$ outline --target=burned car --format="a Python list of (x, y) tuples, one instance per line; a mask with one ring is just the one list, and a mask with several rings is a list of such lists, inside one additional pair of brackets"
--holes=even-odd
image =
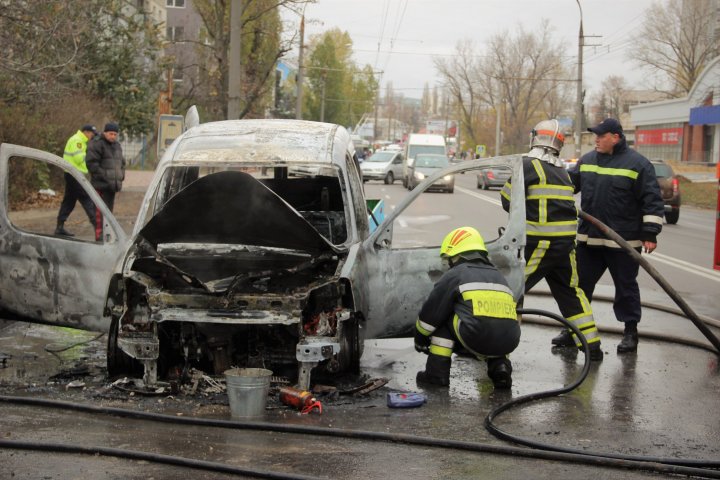
[[(108, 370), (111, 375), (141, 373), (147, 385), (178, 377), (192, 367), (217, 375), (232, 366), (269, 368), (308, 387), (312, 368), (319, 367), (331, 373), (358, 370), (364, 338), (410, 335), (422, 301), (444, 270), (437, 247), (394, 248), (392, 244), (393, 222), (417, 196), (442, 176), (494, 163), (513, 167), (513, 185), (522, 185), (521, 157), (513, 156), (467, 162), (449, 167), (426, 179), (373, 231), (349, 133), (338, 125), (296, 120), (235, 120), (192, 125), (165, 151), (147, 191), (132, 234), (128, 237), (86, 180), (59, 158), (44, 152), (7, 144), (0, 146), (0, 172), (5, 179), (14, 158), (31, 159), (57, 167), (76, 178), (101, 211), (105, 220), (105, 236), (99, 243), (20, 229), (4, 203), (0, 218), (0, 260), (7, 273), (0, 289), (0, 314), (10, 318), (108, 331)], [(523, 293), (524, 201), (522, 191), (513, 193), (510, 216), (502, 236), (487, 243), (493, 261), (508, 278), (517, 298)], [(288, 172), (300, 168), (317, 171), (315, 175), (290, 176)], [(0, 185), (0, 195), (8, 199), (9, 180)]]

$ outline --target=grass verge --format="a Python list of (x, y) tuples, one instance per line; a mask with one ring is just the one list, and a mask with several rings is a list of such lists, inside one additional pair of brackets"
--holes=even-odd
[(680, 176), (680, 190), (682, 197), (682, 205), (687, 205), (700, 208), (712, 209), (716, 209), (718, 204), (718, 182), (692, 182)]

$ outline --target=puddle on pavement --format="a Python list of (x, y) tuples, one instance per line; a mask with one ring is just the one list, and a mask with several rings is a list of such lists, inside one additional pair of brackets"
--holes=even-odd
[(105, 364), (105, 336), (98, 333), (62, 327), (15, 322), (9, 324), (0, 331), (0, 384), (10, 385), (23, 384), (45, 384), (55, 375), (62, 372), (83, 371), (90, 373), (103, 368)]

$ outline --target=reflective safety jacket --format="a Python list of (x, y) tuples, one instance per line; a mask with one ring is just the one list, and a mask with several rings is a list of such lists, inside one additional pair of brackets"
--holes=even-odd
[[(584, 155), (570, 173), (576, 192), (581, 192), (581, 209), (606, 224), (635, 248), (642, 247), (642, 241), (656, 242), (656, 235), (661, 232), (664, 213), (664, 205), (653, 166), (645, 157), (628, 147), (624, 138), (615, 146), (612, 154), (604, 154), (593, 151)], [(604, 246), (614, 248), (621, 248), (613, 241), (608, 239), (599, 229), (588, 222), (581, 219), (578, 229), (577, 242), (587, 242), (587, 246)]]
[(518, 345), (520, 336), (520, 327), (517, 321), (516, 304), (504, 276), (489, 262), (476, 260), (458, 263), (443, 275), (435, 285), (421, 309), (416, 326), (419, 332), (426, 336), (431, 336), (436, 329), (451, 321), (453, 328), (459, 338), (460, 323), (463, 324), (461, 341), (472, 349), (485, 355), (504, 355), (513, 351)]
[[(525, 188), (527, 228), (526, 232), (527, 236), (537, 239), (548, 238), (575, 238), (577, 227), (577, 210), (573, 196), (574, 187), (566, 169), (535, 158), (523, 156), (523, 169)], [(501, 192), (502, 207), (509, 212), (511, 193), (511, 180), (507, 180)]]
[(85, 158), (87, 149), (88, 139), (82, 131), (78, 130), (74, 135), (70, 137), (66, 144), (63, 156), (64, 159), (75, 167), (79, 171), (84, 174), (89, 173), (85, 162)]

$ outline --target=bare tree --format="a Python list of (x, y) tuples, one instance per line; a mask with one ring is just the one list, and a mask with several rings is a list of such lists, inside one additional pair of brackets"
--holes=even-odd
[(487, 99), (483, 95), (478, 84), (479, 74), (479, 64), (475, 55), (475, 47), (471, 40), (465, 39), (458, 42), (455, 55), (449, 59), (439, 58), (434, 60), (435, 67), (445, 82), (449, 93), (453, 99), (463, 135), (473, 145), (481, 143), (478, 135), (480, 118), (479, 113), (481, 106), (487, 104)]
[(665, 87), (655, 87), (675, 97), (684, 95), (689, 92), (702, 70), (712, 58), (718, 55), (719, 38), (715, 30), (717, 18), (716, 10), (717, 0), (667, 0), (664, 4), (654, 3), (646, 12), (646, 17), (641, 29), (633, 39), (635, 47), (629, 57), (653, 73), (660, 72)]
[(485, 95), (493, 105), (503, 104), (507, 108), (504, 116), (505, 144), (516, 150), (527, 146), (528, 133), (534, 122), (544, 115), (545, 105), (552, 93), (556, 91), (559, 82), (568, 79), (570, 75), (564, 70), (560, 53), (564, 50), (552, 37), (552, 30), (547, 20), (542, 20), (540, 27), (530, 32), (520, 26), (513, 35), (508, 31), (492, 37), (487, 48), (489, 54), (482, 60), (481, 71), (485, 79), (482, 83)]
[(559, 44), (553, 40), (549, 23), (544, 19), (538, 28), (529, 33), (521, 26), (512, 32), (505, 31), (492, 37), (486, 45), (484, 53), (478, 56), (472, 43), (468, 39), (459, 43), (454, 58), (437, 60), (435, 64), (455, 99), (465, 138), (469, 138), (475, 143), (494, 143), (480, 138), (480, 130), (487, 132), (488, 119), (484, 117), (489, 114), (497, 119), (497, 109), (502, 108), (504, 142), (512, 152), (526, 147), (528, 133), (533, 123), (542, 117), (559, 115), (567, 106), (564, 93), (570, 76), (563, 67), (559, 52), (564, 51)]
[(623, 112), (628, 90), (627, 82), (624, 77), (612, 75), (605, 78), (602, 82), (600, 91), (595, 97), (594, 101), (598, 107), (596, 110), (597, 118), (593, 119), (593, 123), (599, 122), (606, 117), (619, 118)]

